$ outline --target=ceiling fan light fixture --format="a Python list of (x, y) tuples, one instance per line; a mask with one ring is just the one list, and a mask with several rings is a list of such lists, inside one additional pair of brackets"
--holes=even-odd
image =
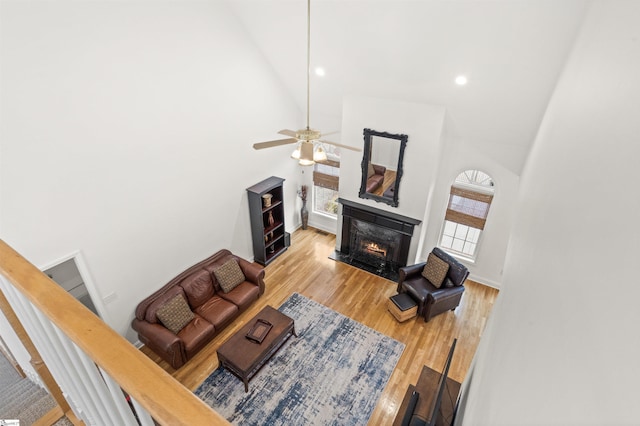
[(293, 152), (292, 151), (291, 157), (292, 159), (299, 160), (301, 155), (300, 145), (298, 144)]
[(313, 165), (314, 163), (314, 143), (307, 141), (300, 143), (300, 153), (299, 164), (304, 166)]
[(302, 129), (297, 131), (296, 134), (296, 138), (302, 141), (311, 141), (319, 139), (321, 135), (320, 131), (313, 129), (311, 129), (307, 127), (306, 129)]
[(322, 146), (323, 145), (319, 145), (314, 153), (313, 158), (314, 162), (320, 162), (325, 161), (327, 160), (327, 156), (326, 152)]

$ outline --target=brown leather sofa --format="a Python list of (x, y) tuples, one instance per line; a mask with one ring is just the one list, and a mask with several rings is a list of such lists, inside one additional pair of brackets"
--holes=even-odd
[[(223, 249), (206, 259), (192, 266), (174, 278), (168, 283), (138, 304), (131, 327), (138, 333), (139, 340), (170, 364), (173, 368), (178, 369), (190, 359), (216, 335), (227, 326), (264, 293), (264, 269), (255, 263), (251, 263), (233, 254), (228, 250)], [(176, 334), (164, 325), (157, 315), (160, 309), (179, 294), (184, 296), (194, 317)], [(214, 271), (231, 259), (235, 259), (246, 280), (225, 293), (217, 279)]]
[(469, 274), (468, 269), (454, 258), (436, 246), (431, 252), (449, 265), (444, 282), (439, 288), (434, 285), (421, 274), (427, 262), (399, 268), (399, 276), (397, 289), (398, 293), (408, 293), (418, 304), (417, 316), (424, 316), (425, 323), (433, 317), (449, 310), (453, 310), (459, 305), (464, 289), (464, 282)]
[(372, 193), (381, 186), (384, 180), (384, 176), (386, 171), (386, 167), (378, 165), (372, 164), (373, 169), (374, 173), (368, 176), (366, 186), (366, 192)]

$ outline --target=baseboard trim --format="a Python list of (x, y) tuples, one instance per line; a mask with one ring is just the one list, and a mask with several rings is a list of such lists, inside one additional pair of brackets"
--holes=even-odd
[(335, 228), (329, 229), (329, 227), (324, 226), (321, 224), (320, 224), (313, 222), (310, 221), (308, 225), (314, 228), (328, 233), (334, 235), (336, 235), (336, 230)]
[(472, 274), (470, 274), (468, 278), (470, 280), (486, 286), (494, 288), (498, 290), (502, 289), (501, 288), (501, 283)]

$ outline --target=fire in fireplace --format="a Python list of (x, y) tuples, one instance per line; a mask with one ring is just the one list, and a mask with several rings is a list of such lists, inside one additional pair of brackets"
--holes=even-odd
[(396, 268), (397, 260), (395, 254), (400, 243), (400, 239), (398, 233), (390, 230), (382, 229), (370, 223), (352, 219), (350, 235), (352, 240), (350, 253), (352, 260), (356, 260), (375, 268), (378, 273), (388, 269), (392, 270)]
[(364, 249), (367, 252), (379, 257), (386, 258), (387, 250), (387, 249), (380, 246), (376, 243), (370, 242), (372, 243), (365, 244)]

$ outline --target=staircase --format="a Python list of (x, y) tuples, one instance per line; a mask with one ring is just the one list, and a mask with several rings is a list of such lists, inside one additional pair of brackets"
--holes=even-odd
[[(25, 426), (39, 424), (44, 424), (38, 421), (56, 407), (55, 400), (44, 390), (27, 378), (21, 377), (4, 355), (0, 351), (0, 420), (15, 419), (20, 420), (20, 425)], [(56, 426), (62, 425), (66, 423), (56, 422)]]

